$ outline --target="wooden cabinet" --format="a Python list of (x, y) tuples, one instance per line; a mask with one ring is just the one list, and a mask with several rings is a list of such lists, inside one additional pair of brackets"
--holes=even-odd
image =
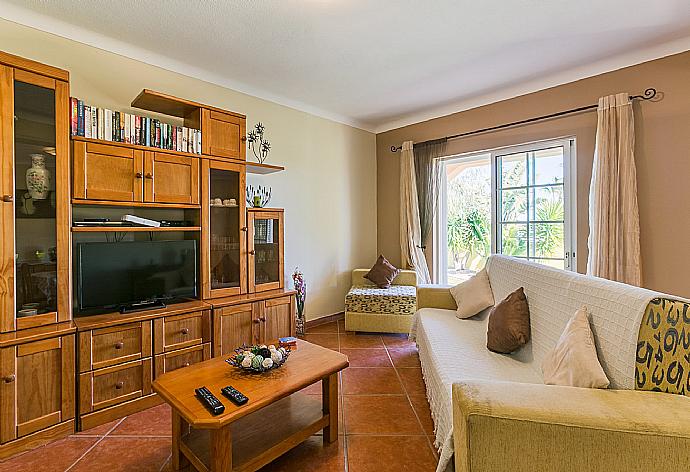
[(146, 152), (144, 158), (144, 201), (156, 203), (189, 204), (199, 204), (199, 158), (170, 154), (163, 152)]
[(210, 342), (211, 335), (210, 330), (210, 312), (207, 310), (178, 315), (159, 318), (154, 321), (154, 353), (158, 354)]
[(246, 161), (246, 118), (241, 115), (214, 110), (202, 109), (202, 146), (203, 154), (218, 157)]
[(69, 290), (70, 264), (70, 235), (68, 118), (69, 87), (67, 82), (44, 75), (27, 71), (29, 61), (23, 61), (21, 69), (1, 64), (7, 55), (0, 55), (0, 287), (0, 332), (6, 332), (69, 320), (71, 316), (71, 298)]
[(0, 442), (4, 443), (50, 427), (74, 418), (75, 410), (75, 395), (74, 366), (75, 348), (74, 335), (65, 335), (0, 349), (0, 365), (2, 381), (0, 383)]
[(246, 171), (243, 165), (217, 161), (209, 159), (202, 159), (202, 259), (201, 273), (203, 298), (208, 299), (239, 295), (247, 293), (247, 274), (246, 270), (247, 258), (247, 231), (245, 207), (245, 190)]
[(74, 169), (73, 188), (74, 199), (120, 202), (195, 205), (199, 203), (199, 159), (193, 156), (155, 151), (144, 151), (126, 145), (98, 143), (73, 138), (73, 165)]
[(248, 292), (253, 293), (284, 288), (284, 260), (283, 209), (252, 208), (247, 211), (248, 243)]
[(214, 308), (214, 321), (213, 352), (214, 356), (232, 354), (236, 348), (244, 344), (266, 344), (275, 342), (279, 337), (294, 336), (295, 330), (295, 304), (293, 295), (289, 295), (248, 303)]

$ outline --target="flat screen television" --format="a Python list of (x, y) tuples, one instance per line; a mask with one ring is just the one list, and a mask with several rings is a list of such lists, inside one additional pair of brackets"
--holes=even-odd
[(78, 243), (76, 247), (76, 293), (78, 313), (82, 315), (106, 311), (129, 311), (133, 309), (144, 309), (197, 297), (197, 245), (195, 239), (174, 241), (93, 242)]

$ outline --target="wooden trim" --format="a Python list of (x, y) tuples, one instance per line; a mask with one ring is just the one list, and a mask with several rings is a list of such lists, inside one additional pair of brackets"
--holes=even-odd
[[(262, 208), (249, 208), (247, 211), (247, 241), (248, 253), (247, 257), (248, 261), (248, 292), (259, 292), (280, 289), (284, 287), (284, 213), (282, 209)], [(279, 223), (279, 266), (278, 271), (279, 277), (279, 281), (259, 284), (255, 284), (255, 271), (254, 256), (250, 253), (255, 250), (254, 241), (254, 221), (258, 219), (277, 219)]]
[(268, 307), (280, 306), (283, 305), (290, 304), (290, 301), (291, 297), (281, 297), (283, 298), (270, 299), (265, 301), (265, 306)]
[(55, 91), (56, 109), (56, 225), (57, 251), (58, 308), (58, 322), (72, 320), (72, 290), (71, 257), (72, 245), (70, 229), (72, 219), (71, 206), (69, 202), (70, 194), (70, 176), (69, 135), (70, 131), (69, 116), (69, 85), (65, 82), (57, 82)]
[(92, 233), (99, 232), (117, 232), (121, 233), (134, 232), (197, 232), (201, 231), (201, 226), (185, 227), (77, 227), (79, 226), (70, 228), (72, 232), (88, 232)]
[(62, 349), (61, 353), (62, 357), (61, 406), (61, 420), (71, 419), (75, 417), (76, 403), (77, 401), (75, 393), (76, 383), (76, 354), (75, 350), (76, 340), (75, 342), (76, 335), (70, 335), (61, 337), (62, 343)]
[(57, 323), (58, 321), (58, 312), (51, 312), (38, 315), (19, 318), (16, 319), (16, 329), (20, 330), (22, 329), (26, 329)]
[[(0, 202), (0, 218), (1, 224), (0, 233), (1, 237), (0, 242), (0, 331), (7, 332), (14, 330), (16, 313), (15, 306), (15, 285), (14, 210), (14, 202)], [(14, 196), (14, 94), (13, 71), (10, 67), (0, 66), (0, 159), (1, 179), (0, 186), (2, 195)], [(2, 63), (5, 53), (0, 52), (0, 61)]]
[(118, 326), (134, 322), (147, 321), (163, 316), (167, 316), (187, 313), (197, 311), (211, 309), (212, 305), (200, 300), (194, 300), (170, 305), (164, 308), (144, 311), (126, 314), (116, 312), (77, 318), (73, 321), (74, 324), (80, 332), (112, 326)]
[(297, 292), (293, 290), (279, 289), (269, 291), (254, 293), (248, 293), (241, 296), (234, 297), (230, 297), (208, 300), (208, 301), (214, 308), (218, 308), (261, 301), (273, 298), (277, 298), (287, 296), (293, 296)]
[(312, 320), (306, 321), (305, 326), (306, 329), (315, 327), (324, 324), (340, 320), (344, 320), (345, 311), (338, 313), (317, 318)]
[(226, 114), (232, 115), (241, 118), (246, 118), (246, 116), (238, 113), (203, 104), (191, 100), (183, 99), (167, 94), (147, 89), (143, 89), (131, 103), (131, 106), (137, 108), (178, 117), (185, 118), (191, 113), (195, 111), (199, 108), (204, 108)]
[(196, 158), (201, 158), (202, 154), (191, 153), (149, 146), (145, 146), (115, 141), (111, 141), (84, 137), (80, 136), (71, 136), (71, 140), (74, 142), (83, 142), (91, 144), (112, 146), (114, 147), (130, 149), (148, 152), (158, 152), (178, 156)]
[(75, 432), (75, 422), (73, 418), (67, 421), (7, 443), (0, 445), (0, 460), (1, 460), (25, 451), (30, 450), (53, 441), (66, 437)]
[(64, 322), (60, 323), (41, 326), (18, 331), (0, 334), (0, 348), (10, 347), (40, 340), (75, 333), (76, 329), (72, 322)]
[(201, 205), (195, 204), (176, 204), (162, 203), (140, 202), (130, 201), (124, 202), (120, 201), (89, 199), (73, 198), (71, 203), (74, 205), (113, 206), (120, 207), (125, 207), (164, 208), (187, 209), (199, 209)]
[(65, 81), (69, 81), (69, 72), (65, 70), (14, 55), (1, 51), (0, 52), (0, 63), (9, 66), (36, 73), (59, 80)]
[(163, 403), (162, 399), (157, 394), (153, 394), (132, 400), (91, 413), (81, 415), (79, 419), (79, 431), (84, 431), (116, 419), (118, 419)]
[(43, 88), (52, 89), (54, 90), (56, 87), (56, 80), (53, 78), (19, 69), (15, 69), (14, 73), (14, 77), (16, 81), (28, 83), (39, 86)]
[[(17, 419), (16, 398), (16, 380), (10, 383), (0, 382), (0, 418), (3, 418), (0, 422), (0, 443), (4, 443), (17, 438), (16, 423)], [(0, 373), (2, 377), (13, 376), (16, 378), (17, 371), (16, 360), (16, 347), (4, 348), (0, 350)]]
[(17, 436), (20, 437), (27, 435), (46, 428), (61, 422), (61, 411), (56, 411), (45, 415), (25, 422), (21, 424), (17, 425)]
[(57, 349), (60, 349), (62, 344), (61, 341), (61, 337), (49, 339), (34, 342), (17, 346), (16, 356), (21, 357), (34, 354), (40, 352)]

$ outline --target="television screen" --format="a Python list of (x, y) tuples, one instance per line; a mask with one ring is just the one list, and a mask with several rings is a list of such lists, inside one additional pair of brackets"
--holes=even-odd
[(77, 279), (76, 284), (78, 311), (82, 313), (105, 309), (118, 309), (129, 304), (152, 300), (167, 302), (197, 297), (197, 249), (195, 240), (174, 241), (94, 242), (76, 244), (76, 263)]

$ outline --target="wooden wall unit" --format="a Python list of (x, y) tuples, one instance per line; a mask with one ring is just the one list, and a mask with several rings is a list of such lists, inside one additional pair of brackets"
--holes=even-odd
[[(270, 343), (282, 336), (295, 335), (295, 291), (284, 290), (283, 235), (283, 210), (245, 208), (246, 172), (265, 174), (280, 171), (283, 167), (246, 162), (246, 116), (237, 113), (144, 89), (131, 106), (184, 119), (185, 126), (202, 129), (202, 155), (74, 136), (70, 140), (69, 72), (0, 52), (0, 320), (0, 459), (80, 430), (84, 430), (161, 403), (150, 387), (154, 377), (210, 359), (211, 355), (226, 355), (244, 343)], [(107, 206), (112, 214), (118, 208), (177, 210), (197, 226), (181, 228), (128, 228), (130, 232), (177, 231), (200, 241), (199, 289), (200, 299), (131, 314), (110, 313), (72, 318), (72, 233), (121, 232), (121, 228), (72, 227), (72, 205)], [(45, 197), (21, 186), (27, 169), (43, 160), (52, 178)], [(258, 260), (259, 245), (271, 246), (275, 258)], [(259, 275), (266, 271), (258, 265), (270, 263), (272, 280), (263, 280)], [(40, 279), (41, 291), (30, 284)], [(267, 220), (273, 226), (265, 232)]]

